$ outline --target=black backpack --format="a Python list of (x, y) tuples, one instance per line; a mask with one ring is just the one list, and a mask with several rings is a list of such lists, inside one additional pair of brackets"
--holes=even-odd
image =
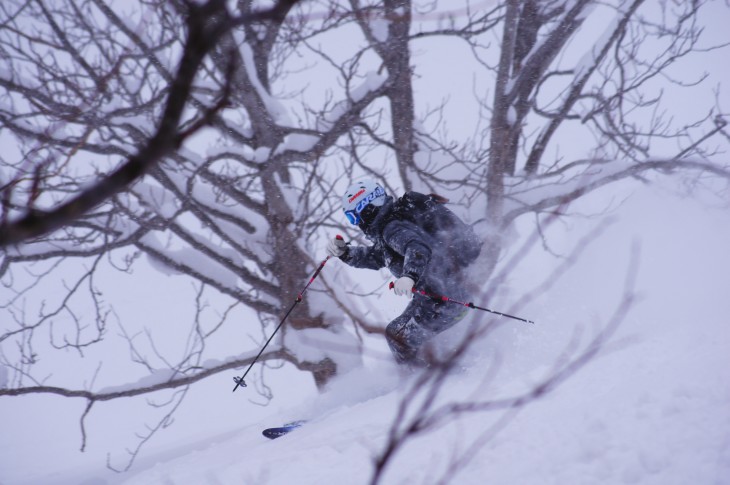
[(465, 267), (475, 261), (480, 254), (482, 243), (475, 233), (472, 227), (464, 222), (444, 205), (449, 200), (435, 194), (426, 195), (416, 192), (408, 192), (394, 202), (392, 217), (396, 219), (404, 220), (414, 223), (437, 240), (445, 251), (448, 259), (460, 267)]

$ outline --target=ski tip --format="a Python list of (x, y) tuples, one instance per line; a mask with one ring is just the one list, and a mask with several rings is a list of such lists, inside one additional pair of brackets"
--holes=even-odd
[(286, 434), (291, 431), (286, 431), (282, 428), (268, 428), (270, 429), (265, 429), (262, 433), (263, 436), (270, 439), (275, 439), (280, 437)]
[(271, 439), (275, 439), (287, 434), (296, 429), (302, 426), (306, 421), (302, 420), (285, 424), (281, 427), (269, 428), (262, 431), (262, 435), (267, 438)]

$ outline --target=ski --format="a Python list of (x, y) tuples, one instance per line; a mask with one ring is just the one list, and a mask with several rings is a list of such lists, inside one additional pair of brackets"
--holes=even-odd
[(266, 437), (270, 439), (275, 439), (289, 433), (294, 430), (302, 426), (306, 421), (302, 420), (285, 424), (281, 427), (267, 428), (261, 433)]

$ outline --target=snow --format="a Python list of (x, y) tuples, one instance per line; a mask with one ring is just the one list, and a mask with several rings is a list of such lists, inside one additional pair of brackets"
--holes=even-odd
[(382, 18), (373, 18), (369, 23), (370, 31), (375, 39), (380, 42), (384, 42), (388, 39), (389, 33), (389, 29), (390, 21), (386, 19)]
[[(549, 291), (513, 312), (537, 321), (535, 325), (507, 322), (487, 339), (476, 343), (464, 371), (450, 377), (438, 402), (516, 396), (542, 381), (578, 331), (582, 346), (600, 327), (619, 300), (632, 240), (642, 242), (637, 284), (642, 297), (618, 332), (609, 349), (547, 396), (511, 414), (501, 411), (467, 414), (441, 428), (422, 434), (396, 454), (383, 483), (437, 483), (454, 459), (467, 456), (472, 444), (483, 441), (447, 483), (472, 484), (730, 484), (730, 385), (727, 277), (730, 272), (730, 215), (726, 209), (709, 209), (693, 200), (679, 200), (653, 189), (635, 197), (618, 210), (619, 222), (607, 229), (572, 270)], [(241, 484), (368, 484), (374, 458), (384, 449), (394, 416), (414, 377), (393, 366), (381, 335), (346, 335), (346, 329), (285, 331), (281, 334), (299, 355), (317, 359), (329, 354), (347, 371), (318, 395), (308, 375), (286, 367), (266, 375), (275, 395), (267, 407), (255, 406), (254, 380), (267, 368), (257, 365), (247, 379), (251, 387), (231, 393), (233, 370), (196, 384), (168, 427), (147, 444), (129, 472), (115, 475), (104, 468), (108, 451), (113, 465), (123, 461), (124, 448), (134, 442), (141, 414), (128, 399), (97, 404), (87, 420), (89, 434), (86, 453), (79, 453), (79, 418), (86, 404), (83, 400), (27, 397), (0, 400), (0, 484)], [(334, 326), (347, 320), (328, 298), (334, 293), (353, 307), (347, 309), (371, 325), (396, 316), (405, 302), (359, 277), (363, 273), (332, 260), (304, 298)], [(577, 216), (565, 221), (513, 272), (486, 306), (510, 312), (514, 299), (529, 291), (560, 262), (548, 257), (548, 251), (565, 256), (581, 233), (598, 221)], [(510, 210), (516, 211), (547, 196), (558, 197), (586, 182), (613, 177), (629, 165), (613, 162), (600, 172), (565, 174), (549, 186), (543, 179), (513, 187)], [(261, 164), (285, 150), (306, 151), (317, 141), (313, 135), (291, 134), (278, 147), (223, 147), (210, 150), (232, 151)], [(323, 129), (329, 129), (346, 110), (385, 83), (386, 75), (371, 71), (347, 101), (340, 102), (324, 120)], [(233, 287), (239, 283), (224, 266), (180, 251), (166, 253)], [(260, 436), (261, 429), (304, 417), (309, 424), (288, 436), (272, 442)], [(285, 108), (265, 91), (253, 74), (251, 81), (281, 125), (290, 126)], [(170, 376), (156, 372), (137, 382), (105, 376), (114, 385), (103, 390), (126, 389), (140, 382), (161, 382)], [(165, 341), (180, 338), (182, 318), (165, 314), (169, 327), (157, 322)], [(174, 210), (163, 190), (145, 190), (146, 197), (161, 214)], [(201, 364), (206, 368), (253, 354), (247, 347), (246, 353), (223, 352)], [(177, 277), (138, 290), (169, 298)], [(605, 206), (606, 193), (596, 206), (585, 200), (570, 207), (572, 214), (597, 213)], [(196, 199), (212, 203), (216, 193), (203, 183), (194, 185)], [(164, 307), (191, 317), (191, 302), (178, 301)], [(266, 255), (266, 241), (247, 239), (240, 244)], [(523, 236), (535, 228), (532, 216), (513, 231)], [(284, 189), (288, 204), (293, 205), (299, 184)], [(418, 152), (419, 161), (442, 164), (426, 151)], [(179, 190), (186, 191), (185, 177), (170, 173)], [(0, 387), (7, 385), (9, 368), (0, 366)], [(387, 35), (385, 22), (372, 28), (375, 36)], [(461, 329), (454, 329), (442, 342), (457, 341)], [(250, 48), (243, 46), (247, 67), (253, 66)], [(580, 66), (591, 66), (595, 53), (585, 55)], [(439, 65), (456, 66), (459, 58), (449, 51), (449, 63)], [(137, 306), (142, 299), (131, 296), (126, 306)], [(165, 242), (146, 239), (146, 243), (162, 248)], [(42, 246), (27, 246), (24, 250), (41, 252)], [(225, 228), (239, 240), (238, 228)], [(266, 227), (266, 221), (256, 219), (255, 227)], [(449, 110), (465, 105), (450, 102)], [(229, 210), (247, 211), (238, 205)]]
[(150, 387), (167, 382), (177, 377), (178, 372), (172, 369), (161, 369), (157, 370), (152, 370), (149, 375), (145, 376), (134, 382), (120, 385), (106, 387), (99, 390), (98, 392), (102, 394), (111, 393), (124, 392), (142, 387)]
[(617, 28), (625, 16), (627, 14), (619, 9), (619, 12), (615, 14), (611, 21), (607, 22), (602, 34), (596, 40), (592, 48), (587, 51), (575, 65), (574, 70), (574, 79), (579, 80), (588, 72), (592, 72), (595, 67), (597, 58), (600, 54), (612, 40), (612, 37), (615, 33)]
[(508, 124), (513, 125), (516, 123), (517, 117), (516, 108), (515, 110), (514, 106), (510, 105), (508, 108), (507, 113), (507, 120)]
[(374, 71), (369, 71), (365, 76), (365, 78), (361, 84), (351, 90), (349, 100), (344, 100), (337, 103), (330, 112), (326, 113), (324, 117), (318, 121), (316, 129), (321, 132), (331, 129), (343, 115), (347, 114), (353, 103), (357, 103), (367, 96), (368, 94), (381, 88), (387, 80), (387, 74)]
[[(712, 325), (701, 325), (662, 332), (633, 350), (619, 351), (600, 359), (586, 372), (569, 382), (557, 393), (524, 409), (459, 472), (451, 483), (479, 484), (484, 483), (654, 483), (658, 484), (721, 483), (730, 475), (730, 456), (726, 434), (730, 421), (726, 406), (730, 397), (727, 384), (730, 373), (724, 364), (727, 348), (719, 341), (710, 344)], [(394, 368), (376, 368), (371, 375), (363, 373), (348, 376), (316, 405), (309, 403), (240, 430), (233, 436), (199, 442), (176, 458), (160, 463), (121, 482), (129, 485), (163, 483), (268, 483), (273, 484), (368, 483), (373, 454), (380, 450), (403, 391), (392, 388), (409, 382), (397, 379)], [(443, 475), (453, 452), (478, 438), (495, 417), (475, 414), (419, 439), (400, 453), (387, 473), (385, 483), (436, 483), (431, 479)], [(278, 425), (292, 417), (312, 418), (308, 424), (280, 440), (268, 441), (260, 436), (261, 428)], [(451, 396), (466, 395), (480, 373), (472, 368), (469, 374), (452, 379), (446, 392)], [(700, 379), (703, 369), (716, 369), (712, 376)]]
[(73, 251), (76, 247), (69, 243), (47, 242), (35, 242), (30, 244), (26, 244), (22, 246), (12, 246), (6, 249), (5, 252), (8, 256), (21, 256), (30, 257), (52, 251)]
[[(236, 288), (238, 281), (238, 276), (228, 267), (219, 262), (207, 257), (191, 248), (175, 250), (167, 248), (158, 238), (155, 234), (150, 233), (142, 237), (140, 241), (144, 246), (164, 255), (169, 260), (160, 260), (148, 254), (148, 261), (158, 270), (171, 276), (179, 273), (176, 267), (189, 268), (206, 279), (216, 281), (227, 288)], [(221, 249), (222, 256), (231, 256), (235, 253)], [(239, 261), (231, 261), (236, 264)]]
[(254, 153), (254, 157), (253, 161), (260, 164), (266, 163), (269, 159), (269, 156), (272, 150), (268, 147), (257, 147)]
[(150, 183), (152, 180), (148, 178), (136, 183), (133, 188), (133, 191), (145, 205), (148, 208), (164, 218), (172, 218), (179, 210), (176, 197), (171, 192), (157, 184)]
[(294, 352), (300, 359), (311, 362), (319, 362), (328, 357), (338, 364), (338, 368), (348, 372), (361, 364), (360, 352), (361, 346), (354, 336), (340, 326), (330, 329), (314, 328), (285, 332), (283, 337), (287, 348)]
[(292, 122), (285, 107), (279, 101), (269, 94), (259, 80), (254, 68), (255, 65), (252, 48), (246, 42), (240, 45), (242, 58), (244, 59), (244, 65), (250, 82), (257, 94), (265, 105), (267, 111), (272, 117), (274, 121), (283, 126), (290, 126)]
[(514, 183), (507, 182), (508, 191), (506, 195), (505, 210), (506, 214), (523, 211), (546, 200), (559, 199), (577, 191), (592, 189), (618, 179), (623, 178), (637, 168), (639, 165), (628, 159), (616, 159), (601, 164), (595, 163), (590, 165), (578, 164), (568, 170), (547, 174), (539, 178), (524, 181), (518, 177), (514, 178)]
[(288, 150), (302, 152), (302, 153), (307, 152), (313, 148), (319, 140), (319, 137), (311, 134), (293, 133), (284, 137), (284, 141), (275, 149), (274, 156)]
[(254, 151), (249, 145), (237, 145), (233, 144), (229, 145), (217, 144), (209, 147), (206, 151), (206, 155), (212, 158), (217, 157), (221, 157), (227, 154), (237, 155), (247, 160), (254, 158)]
[(369, 71), (366, 75), (364, 82), (352, 91), (351, 98), (354, 102), (358, 102), (361, 100), (370, 92), (378, 90), (388, 79), (387, 74), (381, 72)]
[[(552, 392), (515, 412), (496, 411), (467, 414), (441, 428), (420, 435), (396, 453), (381, 483), (437, 483), (455, 458), (464, 456), (474, 442), (484, 441), (447, 483), (472, 484), (492, 483), (563, 484), (568, 483), (670, 485), (730, 483), (730, 367), (726, 364), (730, 341), (725, 278), (730, 272), (730, 222), (727, 210), (709, 209), (691, 199), (681, 200), (657, 190), (644, 190), (620, 207), (620, 222), (608, 228), (572, 270), (547, 293), (518, 311), (537, 320), (535, 326), (509, 322), (475, 346), (464, 372), (450, 376), (438, 402), (516, 396), (543, 380), (580, 328), (582, 348), (595, 335), (619, 300), (632, 240), (639, 238), (642, 249), (636, 284), (642, 296), (606, 351)], [(228, 376), (190, 404), (197, 418), (186, 422), (190, 437), (145, 450), (131, 471), (119, 475), (104, 471), (102, 462), (60, 472), (71, 464), (45, 457), (43, 469), (12, 458), (27, 440), (0, 443), (0, 482), (16, 484), (141, 484), (236, 483), (278, 484), (369, 483), (374, 457), (383, 450), (396, 411), (414, 378), (389, 362), (381, 337), (374, 336), (371, 343), (384, 353), (365, 353), (364, 365), (340, 376), (323, 395), (301, 387), (302, 373), (290, 373), (277, 388), (267, 415), (248, 401), (253, 391), (247, 387), (230, 396)], [(538, 249), (504, 283), (514, 289), (489, 304), (507, 310), (516, 290), (527, 291), (548, 275), (551, 261)], [(570, 226), (548, 239), (551, 249), (562, 254), (576, 242), (573, 234), (595, 223), (589, 219), (573, 219)], [(260, 430), (299, 418), (310, 422), (291, 434), (273, 441), (261, 437)], [(319, 356), (324, 330), (285, 333), (287, 339), (295, 339)], [(238, 403), (231, 413), (220, 413), (229, 398)], [(94, 446), (104, 446), (105, 437), (93, 434)], [(516, 230), (527, 231), (532, 223), (526, 220)], [(224, 423), (218, 427), (208, 424), (210, 420)]]

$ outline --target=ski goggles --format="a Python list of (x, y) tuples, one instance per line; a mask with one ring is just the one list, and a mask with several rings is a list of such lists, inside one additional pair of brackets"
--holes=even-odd
[(359, 225), (362, 221), (362, 219), (360, 215), (360, 212), (356, 210), (347, 210), (349, 211), (345, 211), (345, 215), (350, 223), (353, 225)]
[(378, 186), (369, 194), (359, 202), (354, 209), (350, 210), (344, 210), (345, 214), (348, 220), (351, 224), (356, 225), (360, 224), (362, 221), (361, 213), (371, 202), (381, 196), (385, 196), (385, 192), (383, 188)]

